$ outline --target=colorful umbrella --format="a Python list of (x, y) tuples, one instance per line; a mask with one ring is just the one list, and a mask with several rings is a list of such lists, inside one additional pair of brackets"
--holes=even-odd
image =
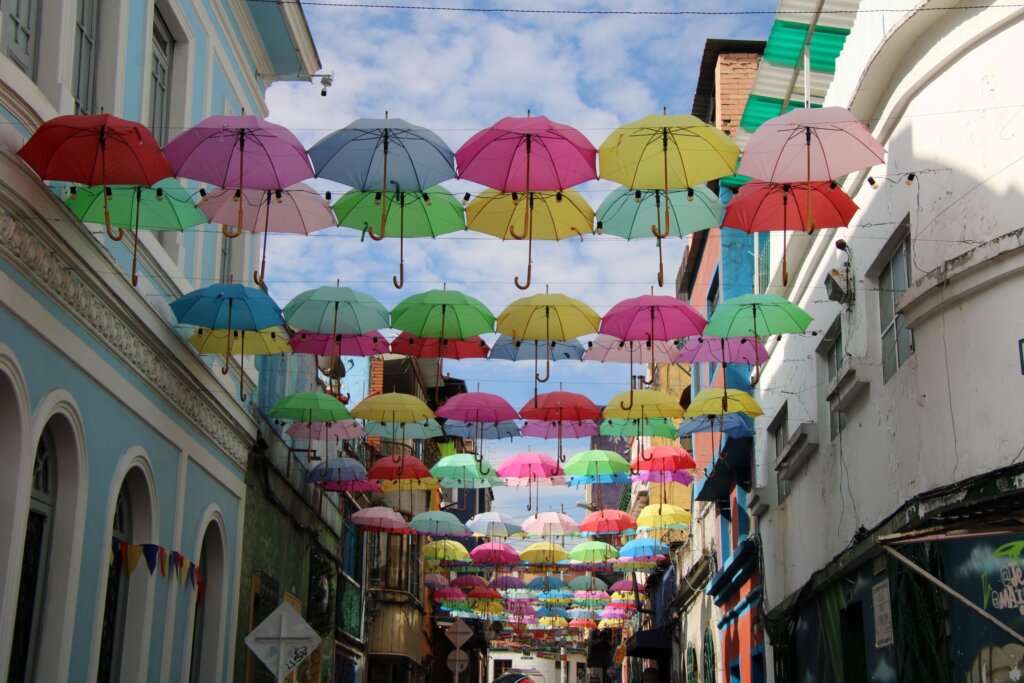
[(271, 418), (304, 422), (335, 422), (353, 418), (343, 403), (333, 396), (320, 391), (307, 391), (294, 393), (283, 397), (275, 402), (267, 414)]
[(679, 439), (697, 432), (712, 432), (717, 431), (725, 435), (738, 438), (753, 436), (754, 430), (752, 421), (741, 413), (727, 413), (723, 415), (702, 415), (688, 418), (680, 423), (677, 435)]
[(716, 308), (704, 331), (706, 335), (725, 338), (740, 337), (751, 337), (756, 338), (788, 333), (804, 333), (813, 319), (804, 311), (781, 296), (766, 294), (749, 294), (723, 301)]
[[(529, 288), (532, 277), (532, 243), (534, 239), (554, 241), (570, 238), (582, 238), (593, 233), (594, 210), (578, 192), (568, 189), (556, 192), (531, 192), (522, 197), (515, 193), (505, 193), (489, 188), (479, 193), (466, 207), (467, 228), (505, 240), (512, 239), (519, 240), (526, 239), (528, 243), (528, 268), (525, 284), (521, 284), (517, 275), (514, 282), (518, 288), (524, 290)], [(522, 234), (517, 230), (520, 225), (526, 225)]]
[(284, 431), (287, 435), (297, 440), (315, 441), (321, 439), (334, 439), (338, 441), (357, 439), (366, 435), (365, 430), (354, 420), (343, 420), (329, 424), (321, 423), (311, 423), (295, 422)]
[(522, 525), (523, 530), (528, 534), (538, 536), (565, 536), (579, 532), (579, 525), (571, 517), (560, 512), (551, 511), (532, 514)]
[(532, 509), (534, 489), (537, 488), (536, 497), (539, 505), (539, 487), (564, 484), (557, 461), (549, 456), (540, 453), (522, 452), (506, 458), (496, 470), (498, 475), (506, 479), (506, 484), (513, 487), (528, 487), (528, 494), (527, 511)]
[[(68, 181), (90, 186), (126, 185), (151, 186), (174, 173), (151, 132), (143, 124), (118, 118), (109, 114), (58, 116), (42, 124), (18, 151), (18, 155), (45, 181)], [(122, 239), (123, 232), (112, 233), (109, 212), (110, 193), (103, 191), (104, 219), (108, 236), (115, 241)]]
[(195, 206), (191, 194), (174, 179), (162, 179), (150, 187), (140, 185), (107, 187), (101, 186), (71, 188), (65, 202), (71, 212), (84, 222), (93, 223), (104, 223), (118, 228), (117, 240), (123, 238), (123, 229), (134, 230), (134, 236), (131, 280), (134, 287), (138, 282), (137, 271), (138, 229), (153, 231), (180, 231), (207, 222), (206, 216)]
[(489, 468), (485, 473), (476, 453), (456, 453), (442, 458), (430, 469), (432, 475), (441, 481), (442, 486), (446, 488), (488, 488), (504, 484)]
[(435, 541), (425, 544), (421, 550), (421, 554), (424, 558), (429, 560), (452, 561), (469, 561), (471, 557), (463, 544), (453, 540), (445, 539), (443, 540)]
[(213, 330), (199, 327), (196, 332), (188, 338), (188, 342), (201, 355), (230, 355), (233, 350), (237, 350), (239, 354), (241, 400), (245, 402), (244, 385), (244, 359), (246, 355), (262, 355), (289, 354), (291, 350), (286, 340), (286, 333), (281, 327), (258, 331), (246, 330)]
[(522, 436), (527, 437), (547, 439), (563, 439), (586, 438), (597, 436), (599, 432), (597, 423), (593, 421), (551, 420), (526, 420), (521, 430)]
[(580, 452), (571, 457), (563, 466), (565, 473), (572, 476), (583, 477), (595, 477), (630, 472), (629, 462), (616, 452), (605, 450), (595, 449)]
[(375, 331), (365, 334), (324, 334), (302, 330), (297, 330), (287, 342), (294, 353), (303, 353), (324, 356), (340, 355), (345, 356), (372, 356), (390, 353), (390, 347), (387, 340), (381, 332)]
[(487, 358), (490, 350), (486, 343), (478, 335), (465, 339), (441, 339), (422, 337), (416, 337), (406, 332), (402, 332), (391, 344), (391, 353), (423, 358), (441, 358), (458, 360)]
[(525, 582), (517, 576), (509, 575), (499, 575), (490, 583), (490, 587), (505, 591), (525, 588)]
[[(310, 186), (300, 182), (281, 189), (245, 189), (241, 190), (217, 189), (206, 194), (199, 207), (210, 222), (235, 227), (252, 233), (263, 232), (262, 249), (262, 260), (260, 270), (253, 273), (254, 283), (262, 285), (265, 270), (267, 241), (269, 232), (307, 235), (318, 230), (336, 225), (336, 220), (326, 200)], [(244, 204), (248, 212), (239, 212), (239, 204)]]
[(316, 334), (329, 334), (334, 343), (334, 349), (318, 355), (341, 355), (344, 335), (379, 334), (378, 329), (390, 327), (390, 314), (374, 297), (345, 287), (335, 286), (323, 286), (302, 292), (292, 299), (284, 308), (284, 317), (288, 324), (294, 328)]
[[(639, 538), (624, 544), (620, 550), (620, 557), (624, 559), (645, 560), (655, 560), (667, 554), (669, 549), (667, 544), (657, 540), (648, 538)], [(680, 519), (684, 517), (689, 518), (688, 513), (680, 515), (677, 511), (674, 516)], [(633, 583), (627, 580), (628, 587), (624, 590), (633, 591)], [(648, 506), (645, 510), (652, 509), (657, 506)], [(622, 590), (621, 588), (617, 589), (613, 584), (612, 590)], [(660, 506), (666, 509), (671, 506)], [(644, 586), (639, 586), (640, 590)]]
[(664, 237), (677, 236), (681, 238), (687, 235), (720, 226), (722, 218), (723, 206), (714, 193), (703, 184), (690, 189), (669, 191), (667, 202), (663, 190), (633, 190), (623, 187), (613, 190), (605, 199), (596, 211), (597, 233), (617, 236), (628, 239), (656, 237), (659, 257), (658, 284), (663, 287), (664, 279), (662, 244), (662, 233), (659, 227), (662, 221), (662, 201), (666, 204), (672, 218), (668, 232)]
[(390, 422), (384, 423), (372, 420), (364, 420), (364, 427), (367, 434), (395, 441), (404, 441), (408, 439), (420, 440), (438, 438), (443, 436), (443, 431), (439, 423), (433, 419), (428, 419), (422, 422)]
[(467, 534), (465, 526), (453, 513), (441, 511), (426, 511), (416, 515), (409, 521), (408, 526), (419, 533), (434, 536), (459, 536)]
[[(680, 507), (667, 504), (653, 504), (646, 507), (641, 511), (636, 520), (638, 530), (662, 528), (673, 528), (677, 529), (684, 528), (691, 520), (691, 514)], [(633, 558), (637, 557), (633, 550), (643, 546), (649, 541), (653, 542), (652, 539), (637, 539), (624, 545), (620, 551), (620, 556)], [(664, 555), (666, 551), (660, 551), (658, 555)]]
[(491, 542), (482, 544), (471, 550), (470, 555), (474, 563), (478, 564), (497, 565), (514, 565), (519, 563), (521, 554), (508, 544), (497, 542)]
[(447, 420), (442, 427), (446, 435), (465, 438), (488, 439), (499, 439), (512, 438), (521, 436), (520, 428), (515, 421), (505, 421), (494, 423), (477, 423), (455, 420)]
[(507, 537), (522, 533), (521, 525), (512, 517), (503, 513), (491, 511), (477, 514), (470, 518), (465, 527), (475, 534), (492, 537)]
[(500, 335), (491, 348), (489, 359), (515, 361), (532, 360), (546, 354), (552, 363), (561, 360), (582, 360), (585, 350), (582, 344), (576, 339), (571, 339), (564, 341), (543, 341), (515, 339), (507, 335)]
[[(585, 576), (577, 576), (569, 582), (568, 587), (575, 590), (608, 590), (608, 584), (600, 578), (587, 575)], [(573, 614), (570, 609), (570, 616), (578, 616)]]
[(487, 583), (486, 580), (479, 576), (474, 574), (460, 574), (451, 581), (450, 585), (464, 590), (468, 589), (470, 590), (476, 587), (486, 587)]
[(449, 585), (447, 579), (440, 574), (434, 573), (427, 573), (424, 578), (424, 585), (431, 588), (441, 588)]
[(636, 522), (629, 514), (623, 511), (611, 509), (593, 511), (588, 514), (580, 525), (580, 531), (586, 535), (619, 535), (636, 528)]
[(306, 482), (315, 484), (326, 491), (346, 491), (350, 492), (367, 491), (380, 491), (380, 487), (376, 483), (368, 481), (367, 469), (358, 461), (349, 457), (338, 457), (336, 458), (328, 458), (314, 466), (306, 475)]
[(404, 286), (404, 238), (431, 238), (466, 229), (466, 221), (463, 206), (449, 191), (440, 186), (426, 188), (422, 191), (403, 189), (399, 182), (392, 180), (388, 192), (352, 190), (341, 197), (333, 207), (339, 225), (369, 233), (373, 238), (375, 229), (380, 228), (380, 235), (386, 234), (382, 221), (386, 222), (387, 216), (382, 214), (380, 205), (389, 193), (390, 211), (398, 211), (398, 232), (400, 259), (399, 275), (393, 278), (393, 284), (399, 289)]
[(560, 561), (568, 559), (568, 552), (562, 547), (552, 542), (545, 541), (532, 544), (523, 550), (520, 555), (522, 561), (531, 564), (554, 564)]
[(677, 434), (677, 428), (672, 420), (665, 418), (650, 418), (642, 420), (636, 419), (611, 419), (604, 419), (600, 424), (600, 435), (620, 437), (645, 435), (651, 437), (672, 438)]
[(604, 418), (631, 419), (639, 419), (660, 418), (673, 419), (685, 417), (684, 409), (674, 397), (659, 391), (647, 389), (641, 389), (634, 392), (622, 392), (613, 397), (605, 408), (603, 414)]
[(599, 419), (602, 411), (587, 397), (577, 393), (561, 391), (557, 391), (539, 395), (535, 393), (534, 399), (519, 410), (522, 419), (551, 422), (556, 423), (556, 433), (559, 463), (564, 461), (562, 450), (563, 429), (566, 422), (582, 422)]
[(694, 470), (696, 465), (690, 453), (681, 447), (673, 445), (660, 445), (647, 448), (640, 452), (631, 462), (635, 475), (641, 476), (641, 481), (662, 483), (672, 481), (677, 481), (688, 484), (693, 480), (686, 470)]
[[(163, 150), (175, 175), (233, 190), (249, 189), (271, 191), (285, 188), (314, 176), (313, 171), (305, 150), (297, 138), (284, 127), (254, 116), (237, 116), (219, 115), (209, 117), (183, 132), (165, 145)], [(235, 231), (229, 231), (227, 224), (222, 227), (225, 236), (237, 237), (245, 224), (244, 215), (245, 202), (239, 201), (237, 205), (237, 218), (234, 222)]]
[(697, 336), (687, 339), (678, 351), (677, 362), (692, 363), (706, 362), (713, 363), (736, 363), (753, 365), (767, 361), (769, 356), (764, 344), (754, 337), (737, 337), (726, 339), (709, 336)]
[(411, 530), (403, 516), (393, 508), (381, 506), (375, 506), (361, 509), (355, 512), (350, 516), (350, 521), (366, 532), (403, 533), (411, 533)]
[(372, 395), (366, 398), (353, 408), (352, 413), (355, 418), (385, 423), (402, 423), (423, 422), (434, 417), (434, 413), (430, 409), (423, 401), (411, 395), (394, 392)]
[(598, 563), (617, 558), (620, 554), (613, 546), (607, 543), (599, 541), (588, 541), (575, 546), (569, 553), (570, 560), (586, 563)]
[[(547, 590), (561, 588), (565, 588), (569, 585), (559, 577), (551, 575), (545, 575), (536, 577), (527, 583), (527, 588), (535, 590)], [(543, 545), (541, 544), (533, 544), (536, 545)]]
[(700, 391), (692, 400), (689, 409), (690, 416), (710, 415), (721, 416), (728, 413), (741, 413), (751, 417), (763, 416), (763, 411), (756, 401), (747, 393), (738, 390), (730, 389), (713, 388)]
[(477, 391), (458, 394), (449, 398), (437, 409), (436, 413), (439, 418), (458, 420), (471, 423), (484, 422), (494, 423), (519, 419), (519, 413), (503, 398), (495, 394)]
[(678, 355), (678, 350), (673, 340), (657, 340), (653, 342), (636, 340), (628, 341), (600, 333), (590, 344), (582, 360), (604, 362), (632, 363), (640, 361), (643, 355), (648, 355), (654, 363), (675, 363)]
[(425, 464), (417, 458), (407, 455), (397, 455), (399, 456), (382, 457), (372, 463), (368, 471), (368, 479), (380, 482), (396, 482), (400, 480), (432, 480), (431, 474)]

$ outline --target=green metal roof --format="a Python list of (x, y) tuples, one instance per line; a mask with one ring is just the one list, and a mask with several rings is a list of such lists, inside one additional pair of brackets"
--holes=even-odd
[[(769, 62), (795, 69), (801, 64), (803, 47), (810, 27), (805, 23), (782, 20), (775, 20), (764, 53), (764, 59)], [(810, 40), (810, 65), (812, 70), (834, 73), (836, 60), (841, 51), (850, 32), (848, 28), (836, 27), (818, 24), (815, 28)]]
[[(752, 93), (748, 98), (741, 120), (740, 126), (749, 131), (754, 131), (765, 121), (783, 113), (783, 99), (761, 95)], [(787, 112), (793, 109), (803, 107), (802, 101), (795, 101), (791, 100), (785, 110)], [(821, 103), (812, 103), (812, 107), (820, 107)]]

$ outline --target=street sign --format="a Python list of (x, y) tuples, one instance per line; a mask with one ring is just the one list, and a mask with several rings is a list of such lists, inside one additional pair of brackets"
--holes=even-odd
[(460, 648), (474, 633), (472, 628), (465, 623), (460, 617), (454, 623), (445, 633), (448, 638), (456, 648)]
[(451, 651), (447, 659), (447, 665), (450, 670), (457, 675), (460, 674), (468, 668), (469, 660), (467, 653), (459, 649)]
[(292, 606), (287, 603), (283, 603), (245, 637), (245, 643), (268, 669), (276, 675), (278, 681), (282, 681), (308, 657), (319, 646), (321, 639), (308, 623), (304, 621)]

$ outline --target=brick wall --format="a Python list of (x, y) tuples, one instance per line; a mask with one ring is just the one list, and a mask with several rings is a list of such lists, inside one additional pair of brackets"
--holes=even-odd
[(755, 53), (723, 53), (718, 56), (715, 72), (715, 90), (716, 94), (715, 111), (715, 125), (732, 137), (738, 128), (748, 96), (754, 81), (761, 56)]

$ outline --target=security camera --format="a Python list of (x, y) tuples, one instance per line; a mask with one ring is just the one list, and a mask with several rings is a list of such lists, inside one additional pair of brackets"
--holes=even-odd
[(320, 82), (322, 87), (321, 92), (321, 96), (326, 97), (327, 93), (327, 88), (333, 85), (334, 72), (333, 71), (329, 73), (321, 75)]
[(843, 304), (847, 304), (851, 302), (853, 298), (853, 291), (846, 279), (840, 271), (834, 269), (827, 274), (824, 283), (828, 299)]

